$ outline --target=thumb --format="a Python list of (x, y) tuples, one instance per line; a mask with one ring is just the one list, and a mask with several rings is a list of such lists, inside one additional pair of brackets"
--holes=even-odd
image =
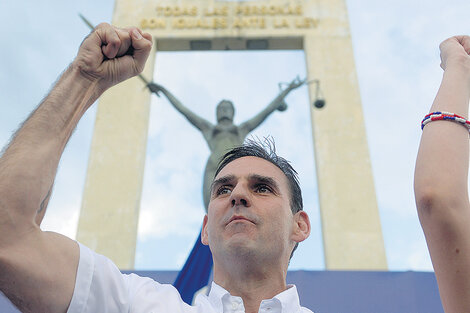
[(135, 68), (139, 73), (143, 71), (145, 64), (151, 50), (152, 46), (152, 38), (150, 34), (146, 33), (142, 34), (142, 33), (138, 28), (133, 28), (129, 31), (132, 38), (132, 46), (134, 50), (133, 55), (132, 54), (135, 65)]

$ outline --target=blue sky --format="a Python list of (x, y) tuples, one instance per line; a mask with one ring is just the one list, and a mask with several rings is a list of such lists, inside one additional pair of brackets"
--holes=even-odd
[[(452, 35), (470, 32), (470, 2), (466, 0), (434, 1), (347, 1), (349, 17), (372, 166), (388, 261), (390, 270), (432, 270), (431, 265), (415, 209), (412, 187), (414, 165), (420, 134), (419, 123), (428, 110), (439, 85), (442, 72), (439, 66), (439, 42)], [(201, 192), (202, 172), (209, 151), (201, 135), (162, 98), (153, 97), (136, 259), (136, 269), (179, 269), (197, 237), (203, 215)], [(73, 59), (80, 43), (89, 30), (78, 17), (79, 11), (93, 22), (111, 21), (113, 1), (0, 1), (0, 31), (2, 42), (0, 53), (0, 146), (6, 144), (14, 131), (46, 94), (58, 76)], [(302, 51), (279, 52), (202, 52), (157, 53), (154, 79), (168, 88), (196, 113), (211, 121), (215, 121), (215, 105), (222, 99), (231, 99), (237, 107), (235, 122), (239, 124), (265, 106), (278, 93), (278, 82), (288, 82), (298, 75), (305, 77), (305, 59)], [(300, 174), (306, 209), (312, 220), (313, 231), (311, 237), (300, 245), (291, 263), (291, 269), (324, 269), (318, 208), (307, 90), (303, 86), (288, 96), (289, 109), (284, 113), (275, 112), (253, 135), (260, 136), (272, 135), (276, 140), (279, 153), (289, 159)], [(83, 118), (67, 147), (61, 162), (53, 194), (42, 228), (60, 232), (74, 238), (77, 224), (96, 109), (92, 107)]]

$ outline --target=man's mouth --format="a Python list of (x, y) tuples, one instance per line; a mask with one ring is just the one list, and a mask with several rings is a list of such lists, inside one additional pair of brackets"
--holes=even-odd
[(252, 223), (255, 224), (253, 221), (243, 216), (237, 215), (235, 215), (231, 217), (229, 221), (228, 221), (226, 225), (230, 224), (231, 222), (242, 221), (247, 221)]

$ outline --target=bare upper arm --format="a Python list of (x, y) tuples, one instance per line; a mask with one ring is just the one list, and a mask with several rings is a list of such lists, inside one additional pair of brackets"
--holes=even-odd
[(466, 312), (470, 310), (470, 267), (470, 205), (466, 203), (459, 206), (447, 206), (443, 203), (427, 203), (418, 204), (420, 219), (423, 228), (438, 282), (442, 301), (446, 312)]
[(79, 259), (79, 247), (76, 242), (62, 235), (51, 232), (44, 232), (34, 226), (31, 230), (12, 241), (8, 245), (3, 243), (0, 247), (0, 288), (11, 301), (23, 312), (66, 312), (72, 298), (76, 277)]

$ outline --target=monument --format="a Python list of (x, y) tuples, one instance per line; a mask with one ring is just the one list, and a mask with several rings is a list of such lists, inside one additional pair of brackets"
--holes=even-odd
[[(153, 1), (133, 0), (116, 0), (112, 23), (118, 26), (137, 25), (153, 35), (155, 40), (154, 50), (144, 71), (146, 77), (152, 77), (156, 51), (275, 49), (303, 49), (305, 53), (308, 78), (321, 81), (323, 93), (329, 104), (322, 110), (311, 109), (312, 125), (326, 268), (330, 270), (385, 270), (387, 266), (370, 162), (357, 79), (355, 69), (345, 0), (301, 0), (287, 1), (275, 0), (241, 1), (189, 0), (184, 1), (168, 0)], [(106, 92), (100, 99), (92, 143), (77, 235), (78, 240), (110, 258), (122, 269), (132, 269), (134, 262), (136, 236), (146, 150), (150, 95), (149, 91), (142, 91), (141, 80), (134, 78)], [(315, 99), (315, 86), (309, 85), (310, 101)]]
[(205, 119), (197, 115), (186, 107), (170, 92), (162, 86), (154, 83), (148, 83), (150, 90), (158, 95), (163, 94), (173, 106), (177, 110), (196, 128), (200, 131), (207, 143), (211, 152), (205, 167), (202, 192), (205, 209), (207, 213), (210, 197), (210, 186), (215, 175), (218, 163), (224, 154), (230, 149), (242, 144), (248, 134), (256, 128), (272, 113), (276, 110), (283, 111), (288, 108), (283, 99), (292, 91), (302, 85), (307, 81), (296, 78), (284, 89), (279, 94), (267, 107), (250, 119), (236, 126), (233, 122), (235, 108), (232, 102), (228, 100), (221, 100), (217, 106), (216, 111), (217, 124), (214, 125)]

